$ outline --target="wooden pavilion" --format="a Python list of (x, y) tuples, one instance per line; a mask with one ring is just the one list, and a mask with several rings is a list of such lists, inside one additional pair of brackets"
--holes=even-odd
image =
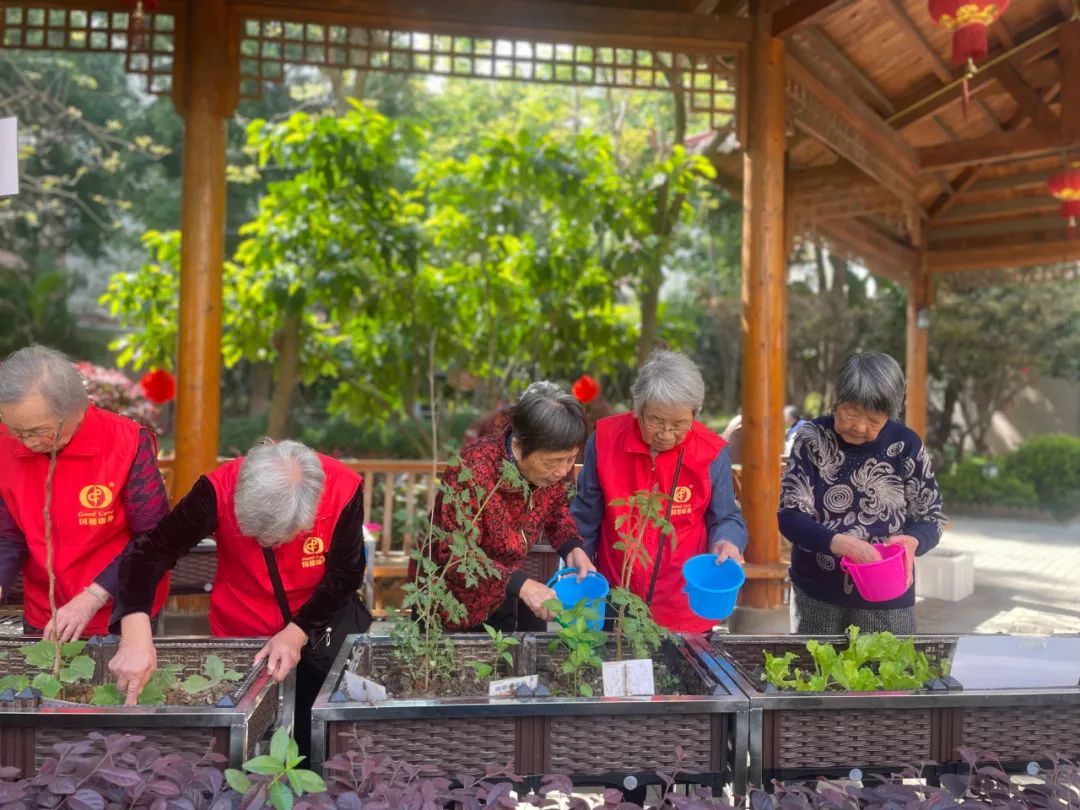
[(945, 274), (1005, 271), (1015, 279), (1076, 276), (1080, 241), (1071, 241), (1046, 181), (1071, 158), (1080, 158), (1080, 9), (1074, 0), (1017, 0), (990, 29), (989, 53), (974, 73), (950, 63), (950, 33), (934, 25), (924, 0), (164, 0), (143, 0), (145, 35), (137, 46), (128, 40), (135, 0), (0, 1), (0, 47), (121, 53), (154, 93), (170, 94), (185, 120), (178, 388), (174, 492), (182, 492), (215, 464), (220, 406), (220, 349), (227, 123), (241, 97), (257, 94), (265, 81), (284, 81), (285, 66), (298, 64), (657, 90), (679, 80), (693, 111), (707, 113), (717, 133), (709, 154), (744, 203), (742, 507), (750, 528), (748, 605), (779, 606), (784, 575), (776, 520), (785, 386), (786, 269), (795, 238), (811, 235), (907, 288), (908, 423), (922, 434), (926, 423), (927, 326), (936, 278)]

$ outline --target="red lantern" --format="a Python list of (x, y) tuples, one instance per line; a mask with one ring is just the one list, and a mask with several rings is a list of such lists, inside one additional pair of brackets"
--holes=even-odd
[(133, 50), (144, 50), (146, 43), (146, 27), (145, 14), (155, 12), (158, 4), (158, 0), (136, 0), (132, 3), (133, 10), (130, 16), (129, 33), (129, 47)]
[(589, 403), (595, 399), (600, 392), (600, 388), (597, 382), (589, 375), (582, 375), (573, 383), (572, 392), (576, 399), (584, 405)]
[(140, 382), (144, 395), (148, 400), (158, 405), (171, 401), (176, 395), (176, 381), (172, 374), (162, 369), (155, 369), (143, 375)]
[(936, 23), (952, 32), (952, 62), (957, 65), (969, 65), (969, 70), (973, 71), (975, 61), (985, 58), (988, 48), (988, 27), (1002, 16), (1008, 8), (1009, 0), (929, 0), (929, 13)]
[(1050, 179), (1048, 183), (1048, 190), (1051, 195), (1062, 202), (1061, 215), (1068, 220), (1068, 234), (1071, 239), (1076, 237), (1078, 219), (1080, 219), (1080, 161), (1073, 163), (1071, 167)]

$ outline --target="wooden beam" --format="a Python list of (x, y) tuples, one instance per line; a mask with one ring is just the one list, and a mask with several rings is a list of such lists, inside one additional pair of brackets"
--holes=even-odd
[(1032, 120), (1033, 127), (1048, 138), (1053, 140), (1061, 131), (1061, 122), (1057, 115), (1051, 110), (1039, 95), (1023, 78), (1012, 63), (1002, 61), (991, 69), (993, 75), (1018, 104), (1019, 111)]
[(1048, 170), (1028, 172), (1009, 175), (981, 178), (972, 185), (970, 191), (975, 194), (990, 191), (996, 191), (1004, 189), (1019, 191), (1028, 190), (1036, 188), (1045, 188), (1048, 180)]
[[(969, 91), (974, 94), (994, 79), (989, 69), (1000, 62), (1008, 60), (1023, 62), (1035, 60), (1055, 50), (1059, 40), (1054, 34), (1060, 28), (1060, 24), (1051, 27), (1039, 26), (1028, 33), (1015, 48), (995, 55), (982, 65), (976, 74), (968, 80)], [(889, 124), (898, 129), (902, 129), (931, 115), (946, 106), (960, 100), (963, 93), (963, 76), (949, 81), (942, 87), (911, 103), (899, 105), (901, 109), (887, 120)]]
[(953, 80), (953, 75), (951, 70), (933, 46), (914, 23), (897, 0), (879, 0), (879, 5), (885, 13), (886, 17), (892, 20), (906, 36), (915, 47), (917, 53), (943, 83), (947, 83)]
[(1063, 24), (1060, 35), (1061, 87), (1061, 113), (1063, 129), (1067, 138), (1076, 143), (1080, 143), (1080, 19), (1073, 19)]
[(984, 222), (936, 228), (928, 232), (929, 239), (931, 246), (940, 246), (945, 243), (967, 240), (983, 240), (1038, 233), (1065, 233), (1066, 223), (1058, 214), (1024, 219)]
[(864, 264), (871, 272), (902, 285), (907, 283), (913, 263), (917, 260), (917, 251), (912, 247), (889, 237), (875, 227), (857, 219), (825, 221), (817, 225), (816, 229), (831, 241), (840, 245), (852, 257)]
[(787, 58), (787, 95), (797, 128), (815, 138), (903, 199), (914, 199), (914, 178), (918, 171), (918, 162), (912, 148), (871, 109), (848, 89), (837, 87), (820, 77), (814, 69), (793, 54)]
[(772, 14), (772, 35), (776, 37), (783, 36), (798, 27), (822, 19), (838, 5), (848, 0), (795, 0)]
[(1080, 260), (1080, 240), (1063, 239), (1058, 241), (1036, 242), (1021, 244), (996, 246), (966, 250), (932, 250), (927, 253), (928, 268), (932, 275), (976, 270), (988, 270), (1006, 268), (1020, 268)]
[(528, 0), (458, 0), (434, 3), (429, 0), (347, 0), (242, 0), (231, 5), (234, 14), (246, 18), (374, 26), (421, 32), (509, 38), (519, 37), (574, 44), (685, 50), (698, 53), (715, 53), (741, 49), (751, 40), (752, 26), (750, 19), (730, 16), (707, 16), (683, 11), (657, 11), (585, 5), (565, 2), (532, 2)]
[[(747, 66), (749, 93), (745, 96), (750, 138), (745, 154), (743, 207), (742, 358), (743, 378), (742, 509), (751, 539), (745, 553), (748, 563), (773, 565), (779, 561), (780, 541), (776, 518), (780, 484), (779, 462), (783, 446), (782, 411), (785, 400), (786, 311), (787, 261), (784, 205), (786, 117), (785, 106), (785, 41), (771, 36), (771, 21), (767, 15), (758, 15), (753, 19), (756, 34), (748, 52)], [(780, 581), (750, 581), (743, 587), (747, 604), (756, 607), (780, 607), (782, 597)]]
[(1065, 144), (1063, 138), (1049, 139), (1036, 130), (1026, 129), (1002, 132), (994, 132), (980, 137), (922, 148), (918, 150), (918, 158), (923, 171), (959, 167), (982, 163), (997, 163), (1051, 154), (1060, 151)]
[(891, 101), (868, 77), (860, 68), (856, 65), (815, 25), (803, 27), (799, 34), (804, 37), (809, 45), (817, 49), (820, 54), (833, 65), (838, 72), (846, 76), (864, 89), (877, 106), (881, 114), (890, 115), (896, 111)]
[(931, 224), (930, 233), (934, 233), (934, 227), (938, 224), (995, 219), (1013, 216), (1020, 214), (1054, 212), (1060, 207), (1060, 203), (1048, 195), (1041, 196), (974, 204), (954, 207), (947, 213), (933, 220)]

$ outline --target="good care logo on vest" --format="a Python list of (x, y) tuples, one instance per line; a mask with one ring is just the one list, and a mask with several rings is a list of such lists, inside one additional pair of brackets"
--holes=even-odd
[(303, 556), (301, 562), (302, 568), (310, 568), (325, 565), (325, 544), (322, 538), (317, 536), (312, 536), (305, 539), (302, 545)]
[(687, 515), (692, 512), (692, 486), (678, 486), (675, 490), (673, 507), (671, 512), (672, 516)]
[(111, 523), (115, 520), (115, 510), (111, 508), (115, 501), (114, 493), (115, 483), (111, 481), (108, 485), (100, 484), (93, 484), (83, 487), (80, 491), (78, 497), (79, 503), (83, 508), (77, 514), (79, 526), (96, 526)]

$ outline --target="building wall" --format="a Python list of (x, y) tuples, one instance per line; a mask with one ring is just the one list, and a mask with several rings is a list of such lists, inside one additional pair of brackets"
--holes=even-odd
[(995, 414), (988, 438), (989, 448), (993, 454), (1014, 450), (1023, 440), (1032, 436), (1049, 433), (1064, 433), (1080, 437), (1080, 382), (1051, 378), (1039, 379), (1023, 390), (1010, 407)]

